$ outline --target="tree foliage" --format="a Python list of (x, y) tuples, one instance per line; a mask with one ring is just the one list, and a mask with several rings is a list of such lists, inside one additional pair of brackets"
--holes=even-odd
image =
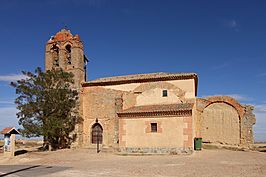
[(70, 137), (71, 132), (75, 129), (75, 125), (80, 121), (77, 110), (78, 96), (78, 92), (74, 89), (72, 89), (73, 79), (73, 74), (65, 72), (61, 69), (54, 69), (44, 72), (39, 68), (37, 68), (34, 73), (22, 71), (22, 73), (27, 76), (27, 78), (11, 83), (11, 86), (15, 87), (18, 96), (15, 101), (17, 105), (18, 111), (17, 116), (19, 120), (19, 124), (23, 126), (22, 133), (27, 137), (34, 137), (43, 136), (46, 141), (54, 148), (64, 148), (70, 145), (70, 144), (74, 139)]

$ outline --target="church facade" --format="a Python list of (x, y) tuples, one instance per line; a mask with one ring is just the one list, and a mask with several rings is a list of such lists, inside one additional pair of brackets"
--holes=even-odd
[(59, 67), (66, 71), (74, 73), (74, 88), (79, 91), (79, 113), (83, 120), (77, 127), (75, 132), (77, 139), (75, 146), (86, 148), (96, 148), (96, 144), (100, 144), (100, 148), (127, 153), (170, 153), (174, 154), (187, 153), (192, 153), (194, 148), (194, 137), (202, 137), (204, 143), (229, 145), (239, 147), (250, 147), (253, 143), (253, 129), (252, 127), (255, 123), (255, 115), (252, 113), (253, 107), (248, 105), (242, 105), (232, 98), (227, 96), (217, 96), (202, 98), (197, 98), (198, 78), (196, 73), (160, 73), (141, 74), (121, 76), (102, 78), (89, 81), (86, 80), (86, 66), (87, 60), (84, 54), (84, 50), (82, 42), (78, 35), (73, 36), (69, 30), (62, 29), (46, 43), (45, 66), (47, 71), (54, 67)]

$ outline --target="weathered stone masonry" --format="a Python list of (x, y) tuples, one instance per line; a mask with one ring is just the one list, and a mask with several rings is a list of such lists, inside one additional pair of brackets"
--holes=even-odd
[[(226, 96), (211, 96), (213, 97), (201, 98), (197, 98), (197, 110), (198, 118), (197, 133), (200, 137), (202, 134), (203, 128), (201, 125), (203, 116), (202, 115), (204, 111), (208, 106), (213, 105), (219, 103), (224, 105), (223, 107), (219, 109), (223, 114), (223, 112), (226, 105), (230, 105), (236, 111), (238, 115), (239, 125), (239, 135), (239, 143), (233, 145), (237, 145), (243, 147), (250, 147), (254, 142), (253, 135), (253, 131), (252, 127), (255, 123), (255, 116), (252, 112), (253, 108), (253, 106), (247, 105), (243, 105), (239, 104), (236, 100), (230, 97)], [(218, 139), (216, 139), (216, 142), (208, 142), (211, 143), (215, 143), (219, 142), (221, 144), (228, 144), (225, 142), (221, 141)], [(223, 127), (226, 129), (232, 125), (228, 124), (228, 127)], [(203, 140), (204, 142), (205, 138), (203, 135)], [(232, 134), (229, 136), (233, 136)]]
[[(192, 153), (194, 146), (193, 142), (195, 137), (202, 137), (204, 142), (218, 144), (216, 143), (249, 148), (253, 143), (253, 130), (252, 128), (255, 123), (255, 115), (252, 113), (253, 107), (248, 105), (242, 105), (232, 98), (227, 96), (216, 96), (204, 98), (197, 98), (198, 77), (196, 73), (160, 73), (140, 74), (121, 76), (102, 78), (90, 81), (86, 81), (86, 66), (87, 60), (84, 54), (83, 43), (78, 35), (72, 35), (69, 30), (62, 29), (47, 42), (45, 51), (46, 53), (45, 64), (46, 70), (54, 68), (61, 68), (66, 71), (74, 74), (74, 83), (73, 88), (78, 90), (79, 94), (79, 103), (78, 107), (80, 116), (83, 118), (83, 122), (78, 125), (73, 133), (77, 135), (76, 146), (86, 148), (97, 148), (93, 139), (98, 138), (98, 132), (101, 139), (100, 149), (110, 149), (126, 153), (170, 153), (174, 154), (187, 153)], [(98, 129), (92, 129), (97, 125)]]

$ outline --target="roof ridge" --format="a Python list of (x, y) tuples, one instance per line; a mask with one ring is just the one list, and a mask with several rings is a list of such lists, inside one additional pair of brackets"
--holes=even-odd
[(158, 72), (154, 73), (138, 74), (125, 75), (117, 76), (110, 77), (100, 78), (83, 83), (82, 85), (95, 85), (107, 83), (110, 84), (119, 84), (127, 82), (133, 83), (136, 82), (146, 82), (152, 80), (157, 81), (166, 80), (170, 79), (168, 80), (184, 79), (197, 78), (197, 74), (195, 73), (188, 73), (182, 72), (176, 73)]
[(157, 75), (181, 75), (181, 74), (186, 75), (194, 74), (198, 75), (194, 72), (154, 72), (150, 73), (146, 73), (132, 74), (122, 75), (118, 75), (107, 77), (103, 77), (97, 78), (93, 80), (91, 80), (88, 82), (93, 81), (94, 81), (102, 79), (107, 79), (111, 78), (124, 77), (140, 76), (144, 76), (144, 75), (148, 76)]

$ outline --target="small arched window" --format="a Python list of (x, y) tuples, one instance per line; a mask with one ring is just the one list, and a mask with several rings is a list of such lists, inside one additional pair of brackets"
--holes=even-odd
[(71, 47), (68, 43), (68, 46), (67, 44), (65, 48), (66, 50), (66, 54), (67, 62), (68, 64), (72, 64), (71, 61)]
[(53, 44), (51, 48), (52, 55), (53, 61), (53, 65), (55, 66), (59, 66), (59, 49), (56, 44)]

